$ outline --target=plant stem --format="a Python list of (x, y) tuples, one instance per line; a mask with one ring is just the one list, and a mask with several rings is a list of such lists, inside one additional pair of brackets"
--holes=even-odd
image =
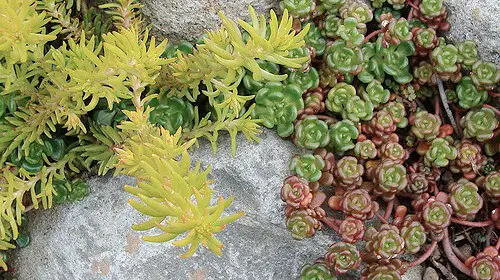
[(459, 270), (463, 273), (470, 277), (471, 277), (471, 271), (463, 262), (459, 260), (455, 254), (453, 252), (451, 242), (449, 238), (448, 229), (444, 229), (444, 237), (442, 241), (443, 248), (446, 256), (451, 263)]
[(439, 100), (439, 96), (436, 95), (434, 99), (434, 103), (435, 115), (440, 115), (440, 109)]
[(388, 222), (383, 216), (378, 213), (375, 213), (375, 215), (382, 223), (387, 224), (388, 224)]
[(394, 199), (390, 201), (389, 201), (386, 208), (384, 216), (385, 221), (386, 220), (388, 220), (392, 213), (394, 205)]
[(493, 97), (500, 97), (500, 93), (489, 91), (488, 94)]
[(336, 219), (329, 217), (325, 217), (320, 220), (323, 222), (329, 227), (338, 233), (339, 233), (339, 228), (336, 224)]
[(377, 30), (371, 33), (365, 37), (364, 42), (365, 43), (369, 42), (370, 39), (379, 34), (383, 32), (380, 28), (379, 30)]
[(430, 246), (424, 254), (420, 256), (417, 260), (413, 261), (409, 264), (409, 267), (413, 267), (419, 265), (429, 258), (436, 248), (437, 246), (437, 241), (433, 241)]
[[(412, 8), (418, 10), (420, 10), (418, 9), (420, 8), (411, 2), (406, 3)], [(409, 18), (408, 21), (410, 20)]]
[(442, 81), (438, 78), (437, 79), (437, 80), (439, 92), (443, 106), (454, 129), (457, 134), (460, 138), (462, 137), (462, 133), (460, 129), (459, 129), (452, 112), (448, 104), (448, 102), (444, 88)]
[(480, 222), (476, 222), (463, 220), (457, 219), (452, 217), (451, 220), (453, 222), (461, 225), (473, 227), (484, 227), (488, 226), (492, 224), (492, 222), (491, 220)]

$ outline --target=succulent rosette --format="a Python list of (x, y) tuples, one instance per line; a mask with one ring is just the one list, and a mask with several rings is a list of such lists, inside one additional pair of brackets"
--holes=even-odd
[(487, 177), (486, 175), (485, 181), (483, 185), (484, 190), (488, 197), (492, 198), (494, 202), (496, 202), (500, 201), (500, 172), (496, 171), (495, 172), (491, 172)]
[(328, 14), (324, 20), (323, 18), (322, 24), (323, 34), (329, 38), (333, 38), (337, 36), (337, 31), (342, 23), (342, 20), (335, 15), (331, 14)]
[(486, 248), (485, 248), (483, 252), (478, 253), (477, 255), (466, 260), (466, 265), (468, 265), (471, 269), (473, 279), (478, 280), (493, 280), (500, 279), (500, 259), (498, 256), (498, 250), (491, 246)]
[(364, 39), (364, 35), (357, 29), (358, 21), (356, 18), (348, 17), (343, 20), (342, 24), (338, 26), (336, 34), (338, 36), (346, 42), (346, 46), (350, 48), (358, 47), (363, 43)]
[(194, 117), (194, 108), (192, 104), (186, 100), (178, 97), (167, 97), (163, 98), (156, 102), (150, 102), (153, 109), (150, 114), (149, 121), (154, 124), (159, 125), (169, 130), (171, 134), (175, 133), (179, 127), (190, 127), (193, 121)]
[(406, 188), (406, 191), (410, 193), (419, 194), (426, 192), (429, 188), (429, 182), (424, 173), (410, 173), (408, 177), (409, 182)]
[(398, 259), (398, 264), (394, 265), (394, 260), (389, 265), (385, 265), (375, 264), (371, 265), (366, 269), (363, 272), (364, 277), (360, 279), (367, 280), (401, 280), (401, 275), (400, 270), (401, 264)]
[(288, 137), (293, 133), (294, 129), (293, 122), (297, 117), (297, 112), (305, 107), (302, 98), (302, 91), (297, 85), (287, 85), (285, 86), (278, 82), (268, 82), (265, 87), (258, 91), (255, 98), (256, 106), (252, 113), (254, 117), (263, 120), (262, 124), (268, 128), (272, 128), (276, 127), (278, 135), (282, 137)]
[(474, 84), (479, 87), (487, 89), (493, 89), (500, 80), (500, 70), (493, 62), (478, 61), (473, 64), (471, 78)]
[(313, 49), (316, 55), (316, 56), (320, 56), (324, 54), (327, 45), (326, 38), (323, 37), (321, 29), (318, 27), (312, 22), (310, 22), (310, 27), (309, 31), (304, 38), (305, 41), (307, 46)]
[(356, 219), (352, 217), (346, 217), (342, 222), (339, 227), (339, 233), (341, 236), (344, 242), (353, 243), (363, 239), (365, 232), (365, 227), (364, 222), (358, 219)]
[(446, 139), (442, 138), (437, 138), (432, 141), (430, 146), (425, 153), (424, 162), (427, 166), (440, 167), (444, 167), (448, 166), (450, 161), (456, 159), (458, 153), (456, 148), (449, 143)]
[(382, 137), (385, 137), (394, 132), (397, 128), (391, 115), (388, 110), (379, 110), (370, 121), (368, 125), (363, 125), (363, 129), (366, 133)]
[(398, 143), (392, 142), (387, 142), (382, 145), (379, 150), (379, 156), (383, 159), (388, 159), (392, 161), (393, 162), (401, 164), (404, 163), (409, 156), (408, 152), (403, 146)]
[(405, 248), (407, 252), (415, 254), (420, 251), (422, 245), (426, 243), (427, 237), (426, 232), (424, 226), (418, 221), (413, 221), (406, 225), (401, 228), (401, 236), (405, 242)]
[(440, 241), (443, 237), (443, 231), (449, 226), (451, 222), (451, 218), (453, 211), (451, 206), (447, 205), (447, 201), (444, 199), (437, 199), (433, 197), (429, 197), (423, 206), (420, 214), (423, 220), (423, 224), (427, 231), (431, 233), (431, 237), (435, 240)]
[(394, 102), (390, 102), (386, 104), (385, 103), (384, 107), (389, 113), (394, 122), (398, 128), (403, 128), (407, 126), (408, 124), (408, 120), (406, 117), (406, 110), (403, 104), (402, 103)]
[(290, 230), (293, 238), (298, 240), (302, 240), (306, 238), (314, 236), (316, 229), (320, 228), (321, 224), (317, 219), (311, 216), (309, 212), (303, 209), (299, 209), (294, 211), (289, 214), (286, 223), (288, 230)]
[(451, 44), (446, 44), (443, 39), (436, 48), (432, 51), (430, 56), (435, 64), (435, 70), (439, 73), (453, 73), (459, 70), (457, 63), (459, 59), (458, 50), (455, 46)]
[(305, 107), (303, 111), (301, 111), (301, 114), (312, 115), (323, 112), (325, 111), (326, 105), (325, 107), (324, 97), (322, 93), (322, 89), (318, 88), (314, 91), (309, 93), (305, 96), (304, 101)]
[(457, 95), (459, 101), (458, 102), (459, 106), (465, 109), (468, 109), (482, 105), (488, 98), (488, 94), (486, 90), (480, 91), (478, 90), (472, 81), (471, 77), (464, 77), (456, 87), (456, 91)]
[(310, 203), (312, 199), (312, 194), (309, 187), (309, 182), (304, 179), (300, 178), (296, 176), (288, 176), (284, 181), (281, 191), (281, 199), (289, 206), (296, 208), (306, 208)]
[(316, 5), (314, 0), (283, 0), (280, 2), (280, 6), (282, 10), (287, 9), (292, 16), (298, 18), (303, 18), (307, 16), (314, 11)]
[(333, 173), (335, 166), (335, 159), (334, 154), (330, 152), (323, 148), (319, 148), (314, 151), (314, 155), (319, 157), (323, 160), (324, 164), (324, 165), (321, 171), (322, 173), (321, 177), (318, 181), (320, 185), (326, 186), (330, 186), (332, 185), (334, 180)]
[(344, 40), (339, 39), (334, 41), (326, 50), (327, 55), (326, 60), (329, 67), (342, 74), (352, 74), (357, 73), (362, 70), (363, 56), (363, 52), (358, 48), (349, 48)]
[(375, 193), (382, 195), (383, 199), (388, 201), (393, 199), (396, 193), (405, 189), (408, 183), (407, 172), (405, 167), (401, 164), (399, 164), (390, 160), (383, 160), (381, 164), (377, 166), (375, 171), (374, 182), (376, 186)]
[(374, 143), (370, 140), (365, 140), (363, 141), (358, 141), (355, 146), (354, 151), (355, 155), (360, 158), (366, 160), (370, 159), (374, 159), (377, 155), (377, 149)]
[(464, 129), (464, 137), (469, 138), (475, 138), (479, 141), (482, 142), (493, 138), (494, 131), (498, 126), (498, 121), (496, 117), (495, 113), (491, 108), (483, 108), (472, 110), (467, 113), (466, 116), (461, 119), (461, 125)]
[(348, 101), (352, 98), (356, 96), (356, 89), (351, 85), (341, 82), (343, 83), (338, 83), (329, 91), (327, 96), (326, 105), (327, 109), (333, 112), (340, 113), (344, 110)]
[(398, 45), (403, 41), (408, 41), (412, 40), (413, 36), (413, 34), (410, 30), (408, 21), (404, 18), (400, 18), (391, 21), (388, 26), (388, 29), (389, 33), (387, 33), (387, 32), (383, 35), (390, 34), (390, 39), (385, 37), (386, 41), (392, 42), (390, 43), (394, 45)]
[(373, 227), (368, 228), (365, 235), (366, 245), (365, 243), (365, 248), (367, 252), (375, 255), (376, 259), (381, 260), (389, 260), (397, 257), (404, 252), (405, 242), (403, 238), (400, 234), (400, 230), (395, 226), (387, 224), (382, 224), (378, 231)]
[(462, 178), (449, 186), (450, 194), (450, 203), (454, 211), (454, 215), (462, 219), (473, 219), (482, 207), (483, 205), (483, 200), (478, 191), (479, 189), (477, 185), (471, 182), (466, 179)]
[(340, 16), (344, 19), (351, 17), (355, 18), (358, 22), (358, 28), (364, 30), (366, 29), (366, 23), (370, 22), (373, 18), (373, 13), (370, 7), (366, 4), (360, 1), (352, 1), (347, 3), (346, 3), (340, 7), (339, 12)]
[(364, 168), (363, 165), (359, 164), (357, 158), (350, 156), (344, 156), (336, 162), (336, 165), (334, 170), (334, 174), (336, 185), (348, 189), (353, 189), (361, 185), (362, 181), (362, 176), (364, 172)]
[(86, 196), (88, 196), (90, 192), (90, 188), (89, 186), (84, 180), (80, 179), (76, 179), (71, 182), (71, 189), (67, 197), (69, 201), (79, 201), (83, 200)]
[(330, 271), (330, 269), (323, 263), (315, 263), (311, 265), (309, 264), (304, 265), (301, 269), (300, 274), (298, 278), (298, 280), (334, 280), (337, 278)]
[(423, 0), (421, 1), (420, 2), (419, 9), (422, 13), (424, 15), (428, 17), (434, 17), (440, 15), (444, 6), (443, 5), (443, 0)]
[(464, 69), (471, 69), (473, 64), (477, 62), (478, 60), (478, 55), (477, 46), (475, 42), (471, 40), (467, 40), (457, 44), (457, 46), (459, 54), (459, 61)]
[(305, 179), (310, 182), (315, 182), (321, 178), (322, 172), (323, 167), (324, 169), (325, 163), (319, 155), (305, 154), (303, 155), (297, 155), (293, 157), (290, 163), (290, 170), (299, 176)]
[(433, 78), (434, 70), (432, 65), (426, 61), (421, 61), (423, 62), (420, 62), (419, 66), (414, 68), (414, 72), (413, 72), (415, 80), (421, 85), (423, 85), (427, 83), (434, 82)]
[(362, 100), (359, 96), (354, 96), (348, 100), (343, 111), (341, 113), (343, 119), (348, 119), (354, 122), (358, 122), (362, 120), (370, 120), (373, 116), (373, 111), (374, 107), (371, 101), (366, 101)]
[(296, 71), (289, 73), (289, 75), (286, 81), (287, 84), (293, 84), (299, 86), (303, 92), (306, 92), (307, 90), (317, 88), (319, 85), (319, 76), (318, 72), (314, 67), (310, 67), (308, 72), (304, 72)]
[(374, 106), (378, 106), (378, 105), (387, 103), (389, 101), (390, 95), (390, 91), (384, 88), (382, 84), (377, 80), (374, 80), (368, 84), (365, 90), (362, 91), (362, 95), (364, 99), (371, 102)]
[(335, 14), (338, 12), (338, 8), (343, 5), (344, 5), (345, 1), (346, 0), (319, 0), (319, 9), (322, 11), (328, 11), (329, 14)]
[(314, 116), (308, 116), (302, 120), (298, 121), (295, 126), (295, 132), (293, 140), (298, 147), (310, 149), (315, 149), (319, 147), (323, 147), (327, 146), (330, 141), (330, 137), (328, 125), (322, 120), (318, 119), (318, 117), (313, 115)]
[[(265, 80), (257, 81), (253, 78), (253, 74), (249, 71), (247, 69), (247, 72), (242, 81), (243, 85), (248, 92), (253, 94), (257, 92), (265, 86), (266, 82)], [(277, 64), (267, 61), (258, 59), (256, 61), (259, 67), (264, 70), (270, 73), (275, 75), (279, 74), (279, 67)], [(305, 54), (301, 57), (306, 56)]]
[(432, 140), (437, 137), (441, 123), (441, 119), (437, 116), (426, 111), (420, 111), (415, 114), (412, 122), (411, 131), (417, 138), (422, 139), (428, 141)]
[(431, 28), (414, 27), (412, 30), (413, 36), (413, 40), (415, 43), (416, 49), (416, 53), (420, 56), (424, 57), (428, 56), (433, 49), (438, 45), (438, 38), (435, 29)]
[(330, 146), (333, 147), (334, 151), (338, 153), (344, 152), (354, 148), (353, 140), (357, 139), (359, 132), (357, 128), (353, 122), (349, 120), (343, 120), (336, 123), (331, 126), (329, 131), (330, 139)]
[(372, 218), (379, 209), (379, 205), (376, 201), (372, 201), (370, 195), (367, 190), (361, 189), (356, 189), (345, 192), (341, 200), (340, 205), (343, 212), (347, 215), (359, 220), (368, 220)]
[(361, 258), (359, 252), (356, 247), (352, 244), (343, 242), (334, 242), (328, 249), (324, 257), (326, 263), (329, 268), (337, 274), (343, 274), (351, 270), (355, 270), (359, 267), (361, 262)]
[(457, 158), (451, 162), (450, 166), (450, 170), (455, 173), (463, 173), (465, 177), (471, 179), (476, 177), (476, 172), (482, 168), (486, 163), (487, 158), (482, 154), (480, 146), (467, 139), (458, 142), (457, 149)]

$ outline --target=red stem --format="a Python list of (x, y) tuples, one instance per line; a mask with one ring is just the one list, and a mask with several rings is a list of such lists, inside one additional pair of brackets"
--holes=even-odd
[(451, 263), (459, 270), (463, 273), (470, 277), (471, 277), (472, 274), (470, 269), (461, 261), (457, 258), (457, 257), (453, 252), (451, 244), (449, 237), (448, 231), (446, 228), (444, 231), (444, 237), (442, 241), (443, 248), (446, 256)]
[(439, 97), (437, 94), (434, 99), (434, 103), (435, 115), (438, 115), (439, 117), (440, 113), (440, 106)]
[(467, 258), (456, 246), (452, 246), (452, 249), (455, 255), (464, 263)]
[(375, 215), (382, 223), (387, 224), (388, 224), (388, 222), (383, 216), (378, 213), (375, 213)]
[(500, 93), (489, 91), (491, 92), (488, 92), (489, 95), (493, 97), (500, 97)]
[(385, 221), (386, 220), (388, 220), (392, 213), (394, 205), (394, 199), (390, 201), (389, 201), (386, 208), (384, 216)]
[(419, 9), (419, 7), (414, 4), (410, 2), (407, 3), (407, 4), (414, 9), (420, 10)]
[(483, 104), (483, 107), (491, 109), (498, 115), (500, 115), (500, 111), (494, 107), (488, 104)]
[(480, 222), (476, 222), (463, 220), (457, 219), (452, 217), (451, 220), (453, 222), (461, 225), (473, 227), (484, 227), (488, 226), (492, 224), (492, 222), (491, 220)]
[(495, 247), (497, 250), (500, 250), (500, 238), (498, 238), (497, 241), (497, 243)]
[(365, 43), (369, 42), (370, 39), (379, 34), (383, 32), (380, 28), (379, 30), (377, 30), (371, 33), (365, 37), (364, 42)]
[(332, 229), (338, 233), (339, 233), (339, 228), (336, 224), (336, 219), (330, 218), (331, 217), (326, 217), (320, 220), (323, 222)]
[(413, 267), (419, 265), (429, 258), (436, 248), (437, 246), (437, 241), (433, 241), (430, 246), (424, 254), (420, 256), (417, 260), (413, 261), (409, 264), (409, 267)]
[(410, 11), (411, 12), (409, 12), (407, 20), (409, 22), (412, 20), (413, 16), (414, 7), (412, 5)]

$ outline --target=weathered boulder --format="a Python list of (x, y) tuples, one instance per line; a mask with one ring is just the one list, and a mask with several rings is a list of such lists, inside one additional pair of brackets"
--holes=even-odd
[(132, 197), (123, 191), (123, 185), (135, 183), (133, 179), (127, 176), (92, 178), (88, 181), (93, 192), (81, 202), (62, 205), (46, 211), (35, 211), (29, 215), (28, 231), (33, 241), (28, 247), (14, 252), (12, 265), (16, 270), (14, 274), (20, 279), (173, 279), (293, 279), (303, 263), (312, 261), (323, 254), (326, 246), (334, 240), (330, 233), (319, 233), (315, 238), (299, 242), (292, 239), (284, 224), (283, 207), (279, 194), (282, 181), (288, 172), (288, 160), (297, 151), (293, 144), (278, 137), (274, 132), (266, 130), (261, 136), (261, 144), (250, 144), (240, 136), (238, 142), (239, 146), (235, 157), (231, 157), (229, 137), (225, 136), (220, 137), (219, 150), (214, 156), (209, 145), (204, 141), (192, 156), (211, 166), (218, 190), (224, 196), (235, 196), (235, 201), (229, 211), (245, 211), (246, 215), (217, 236), (226, 245), (223, 257), (218, 257), (207, 250), (202, 250), (188, 260), (177, 257), (185, 250), (169, 244), (154, 244), (141, 241), (138, 233), (129, 228), (132, 224), (143, 220), (143, 216), (128, 205), (127, 199)]

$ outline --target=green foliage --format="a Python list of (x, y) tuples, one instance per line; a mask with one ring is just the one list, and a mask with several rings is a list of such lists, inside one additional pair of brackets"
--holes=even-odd
[(306, 118), (297, 122), (295, 126), (295, 134), (294, 143), (299, 147), (309, 149), (314, 149), (327, 146), (330, 140), (328, 124), (325, 121), (321, 120), (316, 116), (307, 116)]
[(290, 163), (290, 170), (299, 176), (305, 179), (310, 182), (314, 182), (319, 180), (322, 174), (321, 170), (324, 168), (325, 164), (322, 158), (319, 155), (306, 154), (302, 155), (297, 155), (293, 157)]

